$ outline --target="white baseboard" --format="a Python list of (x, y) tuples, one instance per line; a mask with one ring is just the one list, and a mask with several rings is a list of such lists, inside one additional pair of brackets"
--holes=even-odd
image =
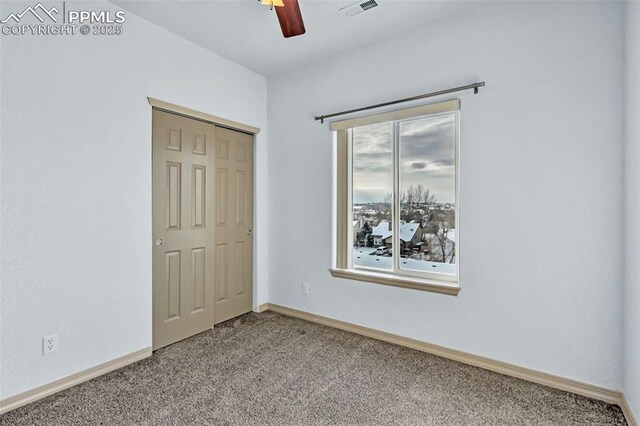
[(258, 312), (271, 311), (313, 322), (391, 343), (407, 347), (502, 374), (584, 396), (620, 406), (630, 426), (638, 426), (623, 393), (613, 390), (546, 373), (464, 352), (373, 329), (275, 304), (267, 303), (258, 307)]
[(623, 393), (621, 402), (619, 405), (621, 408), (623, 412), (629, 426), (639, 426), (638, 420), (637, 419), (634, 415), (628, 402), (625, 395)]
[(268, 303), (257, 306), (253, 310), (254, 312), (261, 313), (267, 310), (268, 304)]
[[(272, 311), (339, 329), (432, 354), (510, 376), (607, 402), (619, 405), (623, 412), (629, 426), (639, 426), (638, 422), (633, 413), (624, 394), (620, 392), (510, 364), (452, 349), (345, 322), (274, 304), (267, 303), (256, 307), (255, 312)], [(0, 414), (4, 413), (73, 386), (89, 380), (151, 356), (152, 352), (151, 348), (146, 348), (124, 356), (27, 391), (0, 401)]]
[(150, 347), (129, 354), (90, 368), (44, 385), (35, 388), (5, 399), (0, 400), (0, 414), (4, 413), (43, 398), (50, 395), (107, 373), (133, 363), (150, 356), (153, 353)]

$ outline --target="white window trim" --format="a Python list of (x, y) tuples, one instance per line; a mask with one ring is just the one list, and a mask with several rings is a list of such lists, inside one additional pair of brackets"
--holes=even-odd
[[(459, 216), (459, 186), (460, 103), (459, 98), (438, 103), (351, 119), (331, 123), (331, 129), (336, 132), (337, 149), (336, 168), (336, 252), (335, 263), (330, 270), (333, 276), (343, 278), (428, 291), (452, 295), (457, 295), (460, 289), (459, 282), (460, 239)], [(455, 169), (456, 207), (456, 250), (455, 275), (405, 270), (400, 268), (401, 257), (394, 254), (393, 271), (353, 265), (352, 255), (353, 251), (352, 218), (351, 200), (352, 194), (352, 169), (351, 165), (352, 153), (352, 128), (361, 126), (385, 122), (393, 122), (394, 130), (393, 192), (392, 223), (395, 224), (398, 213), (399, 173), (398, 167), (399, 153), (398, 127), (400, 122), (426, 116), (430, 116), (452, 112), (456, 112)], [(399, 250), (400, 232), (393, 232), (393, 250)]]

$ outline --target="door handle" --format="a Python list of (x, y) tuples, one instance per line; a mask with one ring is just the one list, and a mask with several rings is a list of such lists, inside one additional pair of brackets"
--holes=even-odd
[(155, 242), (156, 247), (157, 246), (161, 246), (163, 244), (163, 240), (162, 238), (158, 238)]
[(248, 229), (246, 232), (247, 236), (251, 236), (252, 234), (252, 229)]

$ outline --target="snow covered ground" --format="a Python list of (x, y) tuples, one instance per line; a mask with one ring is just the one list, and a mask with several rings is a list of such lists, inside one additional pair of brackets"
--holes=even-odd
[[(392, 269), (392, 256), (378, 256), (374, 254), (377, 249), (370, 247), (353, 247), (353, 262), (354, 266), (369, 267), (383, 269)], [(455, 274), (455, 264), (443, 263), (439, 263), (420, 260), (401, 258), (401, 268), (409, 270), (430, 272), (448, 274)]]

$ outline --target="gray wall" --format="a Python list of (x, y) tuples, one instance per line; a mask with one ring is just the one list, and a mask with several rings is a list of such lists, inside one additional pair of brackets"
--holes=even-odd
[[(34, 36), (2, 36), (2, 143), (0, 153), (2, 207), (1, 214), (0, 294), (1, 356), (0, 397), (5, 398), (151, 345), (151, 108), (145, 97), (150, 96), (262, 128), (256, 142), (257, 242), (257, 303), (267, 302), (266, 231), (267, 79), (199, 47), (132, 14), (127, 14), (123, 36)], [(58, 333), (59, 352), (42, 357), (42, 336)], [(80, 3), (67, 1), (67, 8), (94, 10), (116, 10), (107, 2)], [(24, 4), (3, 4), (2, 11), (23, 10)]]
[(640, 419), (640, 263), (638, 257), (640, 250), (640, 88), (640, 2), (627, 2), (625, 13), (626, 18), (625, 27), (626, 40), (625, 51), (625, 86), (626, 116), (625, 125), (626, 133), (625, 160), (626, 182), (626, 228), (624, 308), (624, 338), (625, 342), (624, 361), (624, 390), (628, 401), (637, 419)]
[[(403, 34), (269, 79), (269, 158), (270, 234), (278, 236), (278, 243), (270, 247), (269, 301), (276, 303), (617, 390), (622, 384), (622, 300), (623, 240), (622, 5), (614, 3), (503, 3), (489, 3), (448, 20), (407, 30)], [(327, 272), (332, 262), (332, 136), (327, 126), (313, 121), (315, 115), (482, 80), (488, 81), (480, 95), (462, 94), (461, 136), (460, 275), (462, 290), (456, 297), (333, 278)], [(301, 282), (310, 282), (310, 295), (302, 295)]]

